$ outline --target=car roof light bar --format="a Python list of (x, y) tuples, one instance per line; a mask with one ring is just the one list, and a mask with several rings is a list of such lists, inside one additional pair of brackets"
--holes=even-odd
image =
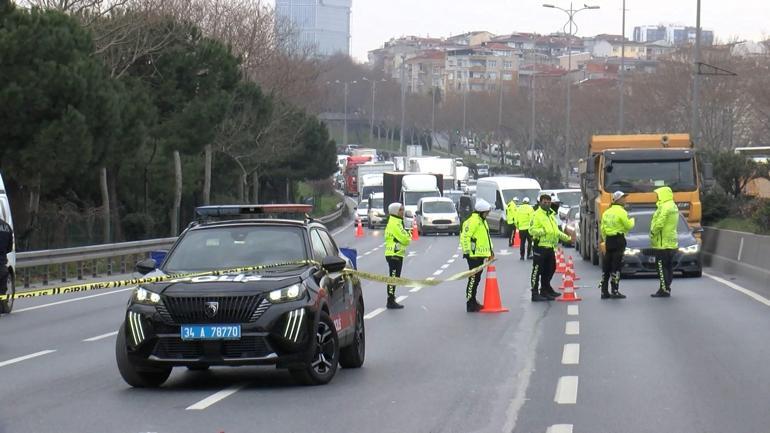
[(266, 204), (264, 205), (224, 205), (202, 206), (196, 208), (196, 214), (200, 217), (206, 218), (221, 217), (247, 216), (254, 215), (263, 215), (268, 216), (274, 214), (309, 214), (312, 210), (312, 205), (302, 204)]

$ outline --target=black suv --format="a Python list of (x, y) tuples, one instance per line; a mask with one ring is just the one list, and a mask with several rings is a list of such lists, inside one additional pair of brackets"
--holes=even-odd
[(307, 220), (268, 219), (269, 214), (308, 208), (300, 205), (264, 206), (212, 206), (195, 209), (200, 216), (227, 216), (228, 220), (193, 223), (181, 234), (159, 267), (152, 258), (137, 263), (137, 271), (150, 276), (200, 272), (267, 265), (259, 271), (183, 278), (138, 286), (133, 290), (116, 343), (116, 357), (120, 374), (129, 385), (136, 387), (156, 387), (165, 382), (174, 366), (184, 366), (192, 370), (204, 370), (213, 365), (271, 365), (288, 369), (296, 380), (307, 385), (326, 384), (333, 378), (338, 367), (357, 368), (363, 365), (365, 354), (364, 307), (360, 281), (354, 276), (340, 273), (351, 262), (342, 255), (324, 225)]

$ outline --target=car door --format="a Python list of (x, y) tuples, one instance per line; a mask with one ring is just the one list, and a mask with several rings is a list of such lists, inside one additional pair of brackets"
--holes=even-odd
[[(322, 277), (319, 285), (327, 290), (329, 297), (329, 302), (330, 316), (334, 323), (338, 333), (342, 331), (343, 327), (343, 313), (345, 309), (344, 303), (345, 299), (343, 279), (340, 273), (328, 273)], [(339, 256), (329, 251), (328, 251), (325, 246), (321, 236), (322, 230), (315, 228), (310, 231), (311, 246), (313, 250), (314, 259), (321, 263), (325, 257), (331, 255)]]
[[(345, 339), (353, 337), (356, 313), (356, 293), (354, 289), (356, 285), (355, 277), (349, 274), (336, 273), (331, 275), (333, 275), (338, 292), (341, 292), (342, 297), (342, 301), (340, 309), (341, 329), (340, 333)], [(319, 230), (319, 234), (329, 255), (344, 257), (340, 252), (338, 247), (329, 233), (324, 230)]]

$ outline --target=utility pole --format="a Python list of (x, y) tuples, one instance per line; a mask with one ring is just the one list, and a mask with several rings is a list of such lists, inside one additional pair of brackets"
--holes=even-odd
[(619, 99), (619, 122), (618, 133), (623, 135), (624, 129), (624, 85), (625, 63), (625, 36), (626, 26), (625, 22), (626, 14), (626, 0), (622, 0), (622, 25), (621, 58), (621, 62), (619, 76), (619, 88), (620, 92)]
[(430, 146), (432, 148), (436, 133), (435, 128), (435, 113), (436, 95), (436, 91), (437, 87), (434, 81), (432, 88), (432, 102), (431, 125), (431, 141)]
[(536, 74), (534, 72), (530, 80), (531, 95), (530, 93), (531, 101), (531, 120), (530, 143), (530, 153), (529, 157), (532, 157), (534, 154), (535, 146), (536, 116), (535, 83)]
[(466, 118), (467, 96), (467, 89), (464, 89), (463, 94), (463, 114), (462, 131), (463, 135), (467, 140), (466, 129)]
[(344, 121), (343, 142), (343, 146), (347, 147), (348, 143), (348, 98), (349, 86), (348, 82), (344, 82)]
[(401, 111), (400, 134), (399, 149), (400, 153), (404, 154), (404, 135), (405, 113), (406, 86), (405, 77), (405, 55), (401, 55), (401, 60), (402, 58), (400, 75), (401, 87)]
[(694, 59), (694, 65), (692, 91), (692, 99), (690, 137), (692, 142), (698, 143), (700, 132), (699, 117), (700, 89), (701, 55), (701, 0), (697, 0), (696, 25), (696, 35)]
[(371, 109), (370, 130), (370, 142), (374, 143), (374, 131), (375, 111), (375, 107), (376, 85), (376, 81), (372, 80), (372, 105)]

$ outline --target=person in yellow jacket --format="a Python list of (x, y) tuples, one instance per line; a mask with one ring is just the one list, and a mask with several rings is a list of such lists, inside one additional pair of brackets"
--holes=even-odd
[(529, 233), (532, 237), (534, 244), (533, 267), (531, 275), (531, 298), (532, 302), (549, 301), (554, 299), (560, 295), (551, 287), (550, 283), (556, 269), (555, 249), (560, 240), (568, 242), (571, 238), (559, 229), (555, 216), (555, 212), (551, 207), (551, 196), (547, 194), (541, 194), (539, 201), (539, 207), (533, 214)]
[[(388, 207), (389, 218), (384, 232), (385, 244), (385, 255), (391, 277), (400, 277), (401, 275), (406, 248), (411, 243), (411, 236), (404, 227), (403, 219), (404, 213), (404, 208), (402, 204), (396, 202), (390, 204)], [(404, 306), (395, 301), (396, 286), (390, 283), (387, 287), (387, 309), (402, 309)]]
[[(600, 285), (601, 291), (601, 299), (623, 299), (627, 297), (619, 292), (620, 274), (623, 262), (623, 258), (626, 246), (626, 236), (635, 225), (635, 220), (629, 217), (624, 207), (625, 201), (625, 194), (621, 191), (615, 191), (612, 196), (612, 203), (602, 216), (600, 227), (601, 236), (605, 244), (604, 259), (602, 263), (602, 277)], [(608, 286), (611, 281), (612, 293), (608, 292)]]
[(518, 206), (516, 216), (516, 226), (519, 232), (520, 244), (520, 260), (525, 260), (525, 245), (526, 247), (526, 259), (532, 259), (532, 239), (529, 234), (529, 230), (532, 218), (535, 211), (534, 207), (530, 205), (530, 201), (528, 197), (523, 197), (521, 206)]
[[(494, 258), (493, 247), (486, 218), (491, 208), (490, 204), (482, 199), (480, 199), (475, 202), (474, 212), (463, 224), (461, 231), (460, 240), (463, 256), (467, 261), (470, 270), (482, 266), (485, 260), (489, 258)], [(469, 277), (466, 289), (466, 312), (478, 312), (483, 306), (476, 301), (477, 291), (483, 269)]]
[(677, 228), (679, 217), (679, 210), (673, 198), (673, 193), (670, 187), (665, 186), (656, 189), (657, 198), (656, 209), (651, 221), (650, 231), (651, 247), (655, 252), (656, 264), (659, 280), (659, 290), (651, 297), (670, 297), (671, 289), (671, 283), (673, 279), (673, 260), (678, 248), (678, 239)]
[(514, 197), (508, 204), (506, 208), (506, 220), (507, 226), (510, 232), (509, 241), (509, 246), (512, 246), (515, 235), (517, 229), (516, 220), (516, 215), (519, 201), (518, 197)]

